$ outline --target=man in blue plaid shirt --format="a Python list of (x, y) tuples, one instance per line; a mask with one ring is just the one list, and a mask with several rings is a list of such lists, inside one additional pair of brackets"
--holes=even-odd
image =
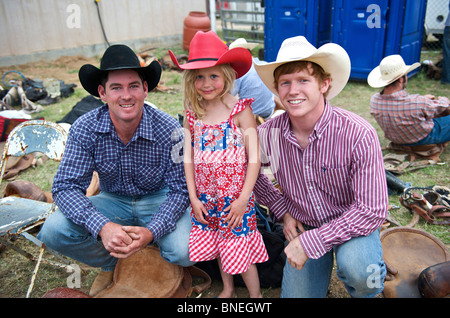
[[(157, 243), (163, 258), (172, 263), (190, 267), (188, 244), (191, 223), (188, 211), (189, 201), (180, 149), (183, 142), (182, 128), (174, 118), (144, 102), (149, 91), (156, 87), (160, 79), (161, 68), (157, 60), (142, 68), (133, 50), (123, 45), (113, 45), (106, 50), (99, 69), (92, 65), (84, 65), (79, 72), (80, 83), (90, 94), (100, 97), (106, 104), (81, 116), (71, 127), (64, 154), (53, 183), (52, 193), (58, 208), (46, 221), (38, 237), (49, 247), (69, 257), (102, 270), (91, 288), (91, 297), (110, 284), (117, 259), (128, 257), (151, 243)], [(86, 190), (90, 183), (94, 171), (98, 171), (101, 193), (95, 196), (86, 197)]]

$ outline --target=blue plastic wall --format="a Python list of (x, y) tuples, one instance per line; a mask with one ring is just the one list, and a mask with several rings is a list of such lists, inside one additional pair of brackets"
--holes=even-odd
[(317, 47), (325, 43), (330, 41), (331, 31), (331, 26), (332, 0), (265, 0), (265, 61), (270, 62), (275, 61), (279, 49), (283, 41), (287, 38), (302, 35), (307, 36), (309, 42)]
[(279, 49), (283, 40), (289, 37), (304, 35), (312, 45), (318, 47), (328, 42), (336, 43), (342, 46), (350, 56), (352, 67), (350, 78), (356, 80), (365, 80), (372, 69), (377, 66), (384, 57), (393, 54), (400, 54), (408, 65), (420, 61), (420, 55), (426, 6), (426, 0), (313, 0), (265, 0), (265, 60), (269, 62), (275, 61)]
[[(331, 41), (340, 45), (346, 50), (350, 57), (352, 64), (351, 78), (365, 80), (372, 69), (377, 66), (384, 57), (393, 54), (400, 54), (407, 65), (420, 60), (420, 55), (426, 6), (426, 0), (360, 0), (356, 1), (340, 0), (334, 0), (332, 22), (333, 26), (331, 34)], [(374, 3), (377, 7), (373, 7)]]

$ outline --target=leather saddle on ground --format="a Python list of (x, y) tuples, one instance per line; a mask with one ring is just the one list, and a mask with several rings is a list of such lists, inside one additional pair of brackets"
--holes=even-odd
[(439, 239), (425, 231), (408, 227), (396, 227), (382, 231), (380, 237), (383, 249), (383, 256), (388, 271), (385, 282), (385, 287), (383, 293), (384, 297), (389, 298), (418, 298), (422, 297), (419, 287), (419, 275), (426, 269), (437, 264), (449, 261), (450, 259), (449, 253), (447, 248)]
[[(189, 267), (184, 267), (169, 263), (161, 257), (159, 249), (153, 246), (148, 247), (129, 257), (118, 261), (114, 272), (113, 281), (111, 285), (97, 294), (94, 298), (183, 298), (191, 296), (192, 292), (199, 294), (211, 286), (211, 278), (205, 272), (193, 266)], [(77, 290), (66, 288), (56, 288), (46, 293), (43, 298), (71, 298), (90, 297)], [(197, 284), (193, 284), (193, 277), (200, 277), (202, 281)]]

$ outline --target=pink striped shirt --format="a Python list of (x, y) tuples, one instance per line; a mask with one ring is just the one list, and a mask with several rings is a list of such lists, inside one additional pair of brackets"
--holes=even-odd
[(319, 258), (336, 246), (358, 236), (367, 236), (378, 228), (385, 219), (388, 203), (387, 184), (380, 145), (376, 131), (367, 121), (348, 111), (331, 106), (327, 101), (324, 113), (317, 123), (310, 137), (308, 146), (304, 149), (300, 147), (290, 127), (290, 121), (287, 113), (270, 120), (259, 127), (258, 132), (260, 140), (263, 164), (269, 165), (277, 181), (282, 189), (282, 193), (276, 189), (266, 175), (260, 174), (255, 186), (254, 191), (258, 202), (268, 207), (278, 220), (288, 211), (298, 221), (315, 228), (305, 232), (298, 237), (308, 257), (314, 259)]

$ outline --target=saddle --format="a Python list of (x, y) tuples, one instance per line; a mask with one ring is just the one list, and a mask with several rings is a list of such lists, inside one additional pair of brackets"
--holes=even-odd
[[(97, 294), (94, 298), (183, 298), (191, 296), (192, 292), (200, 294), (205, 290), (210, 287), (211, 279), (205, 272), (193, 266), (187, 268), (177, 265), (169, 263), (161, 257), (159, 249), (153, 246), (149, 246), (125, 259), (119, 259), (115, 267), (112, 284)], [(86, 297), (79, 291), (68, 288), (56, 288), (46, 293), (43, 298), (75, 298)], [(201, 278), (203, 282), (193, 285), (193, 276)]]
[[(404, 189), (403, 194), (398, 198), (401, 204), (415, 214), (412, 222), (408, 226), (414, 226), (422, 216), (428, 224), (443, 225), (450, 225), (450, 189), (443, 186), (434, 186), (428, 188), (410, 187)], [(446, 220), (438, 221), (439, 218), (447, 218)]]
[[(380, 237), (383, 249), (383, 255), (387, 270), (387, 272), (383, 294), (387, 298), (420, 298), (422, 294), (429, 295), (424, 290), (423, 285), (419, 288), (419, 276), (425, 270), (437, 264), (450, 261), (450, 256), (447, 248), (439, 239), (425, 231), (407, 227), (396, 227), (382, 231)], [(445, 287), (445, 281), (433, 279), (427, 279), (432, 285)], [(434, 274), (438, 273), (435, 269)], [(448, 290), (443, 293), (448, 293)]]
[(420, 293), (423, 297), (428, 298), (442, 298), (450, 296), (450, 261), (434, 265), (423, 270), (419, 276), (418, 281), (418, 285)]
[(4, 196), (6, 197), (11, 196), (15, 196), (33, 200), (51, 203), (54, 201), (50, 192), (45, 192), (33, 183), (25, 180), (16, 180), (7, 184), (5, 188)]
[(386, 149), (391, 150), (400, 153), (404, 153), (409, 154), (411, 158), (412, 163), (416, 157), (420, 157), (433, 160), (437, 162), (439, 159), (440, 154), (444, 151), (445, 147), (448, 143), (424, 145), (412, 146), (407, 146), (394, 143), (390, 142)]
[[(45, 202), (52, 203), (53, 201), (52, 194), (49, 192), (45, 192), (35, 184), (29, 181), (25, 180), (15, 180), (10, 182), (6, 185), (4, 193), (4, 197), (10, 196), (14, 196), (19, 197)], [(92, 179), (90, 184), (86, 191), (86, 196), (91, 196), (99, 194), (99, 182), (98, 173), (94, 171)]]

